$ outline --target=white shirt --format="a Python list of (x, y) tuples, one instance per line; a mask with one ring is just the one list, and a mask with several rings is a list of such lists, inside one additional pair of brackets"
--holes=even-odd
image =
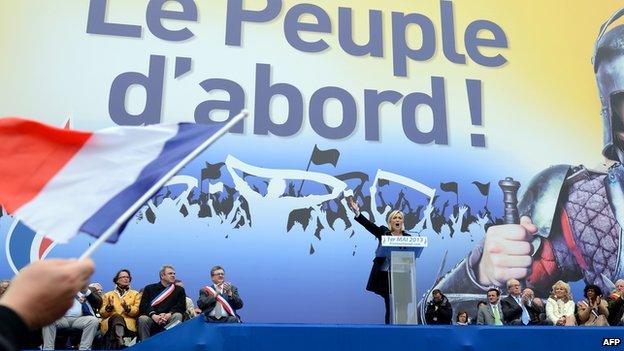
[[(217, 301), (216, 302), (215, 308), (209, 313), (209, 316), (219, 319), (223, 317), (227, 317), (228, 313), (224, 310), (221, 304)], [(222, 288), (220, 288), (216, 285), (213, 285), (215, 290), (218, 294), (222, 294)], [(216, 300), (216, 295), (215, 298)]]
[(77, 293), (76, 297), (75, 297), (72, 305), (68, 311), (65, 314), (66, 317), (80, 317), (83, 315), (82, 310), (82, 305), (80, 301), (78, 300), (81, 298), (87, 298), (85, 297), (91, 294), (91, 290), (88, 289), (86, 293), (84, 294), (80, 292)]

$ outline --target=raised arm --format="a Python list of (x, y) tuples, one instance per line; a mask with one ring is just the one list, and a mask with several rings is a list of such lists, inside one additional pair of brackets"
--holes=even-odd
[(378, 226), (363, 216), (360, 212), (359, 205), (354, 201), (353, 197), (349, 197), (349, 205), (350, 209), (354, 212), (355, 216), (355, 220), (359, 223), (372, 234), (378, 239), (380, 239), (382, 235), (386, 234), (387, 230), (385, 230), (381, 227)]

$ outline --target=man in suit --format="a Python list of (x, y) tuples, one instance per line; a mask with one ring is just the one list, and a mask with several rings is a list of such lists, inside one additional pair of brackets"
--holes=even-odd
[(551, 325), (547, 320), (546, 322), (545, 308), (544, 304), (541, 299), (535, 298), (533, 290), (529, 288), (525, 288), (522, 293), (522, 300), (524, 305), (528, 312), (529, 316), (529, 321), (528, 325)]
[(488, 303), (480, 306), (478, 311), (477, 318), (477, 325), (503, 325), (503, 317), (502, 310), (499, 298), (500, 294), (499, 290), (495, 288), (492, 288), (487, 291), (487, 297)]
[(140, 316), (138, 319), (138, 340), (144, 340), (152, 335), (152, 331), (161, 331), (164, 329), (168, 329), (182, 322), (184, 313), (186, 309), (186, 304), (185, 299), (186, 295), (184, 288), (174, 285), (176, 276), (174, 267), (167, 265), (163, 265), (159, 273), (160, 282), (148, 285), (144, 288), (139, 307)]
[(238, 293), (238, 289), (230, 283), (225, 281), (224, 270), (221, 266), (215, 266), (210, 270), (212, 284), (205, 287), (200, 290), (197, 304), (206, 318), (207, 322), (232, 323), (240, 322), (240, 318), (236, 313), (237, 310), (243, 307), (243, 302)]
[(101, 296), (96, 293), (95, 289), (91, 289), (86, 286), (74, 296), (74, 300), (72, 305), (65, 315), (51, 324), (42, 328), (43, 346), (43, 350), (54, 350), (57, 329), (73, 328), (82, 330), (81, 341), (80, 339), (79, 350), (90, 350), (99, 325), (99, 320), (96, 316), (102, 304)]
[(438, 288), (432, 291), (433, 299), (428, 303), (425, 314), (425, 318), (426, 324), (431, 325), (448, 325), (452, 323), (452, 307), (447, 298), (442, 293)]
[(504, 318), (504, 324), (520, 326), (521, 325), (528, 325), (530, 321), (530, 317), (524, 301), (521, 295), (521, 289), (520, 282), (515, 279), (509, 279), (506, 283), (508, 294), (506, 297), (501, 300), (501, 305)]

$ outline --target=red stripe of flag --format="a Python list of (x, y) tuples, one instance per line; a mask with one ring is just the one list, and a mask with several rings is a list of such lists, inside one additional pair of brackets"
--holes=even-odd
[(78, 152), (91, 136), (93, 133), (75, 131), (52, 127), (33, 121), (16, 118), (0, 118), (0, 202), (9, 213), (13, 213), (20, 207), (34, 198), (54, 175), (58, 173), (73, 156)]

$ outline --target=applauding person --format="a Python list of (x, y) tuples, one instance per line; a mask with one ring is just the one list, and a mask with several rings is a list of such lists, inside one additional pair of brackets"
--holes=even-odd
[(115, 285), (115, 289), (104, 294), (103, 300), (103, 304), (100, 310), (100, 314), (103, 319), (100, 325), (101, 332), (105, 335), (105, 342), (106, 349), (118, 349), (124, 346), (123, 337), (134, 337), (137, 331), (136, 320), (139, 313), (140, 296), (139, 292), (130, 288), (130, 283), (132, 279), (130, 271), (126, 269), (122, 269), (117, 273), (113, 279)]
[(602, 299), (602, 290), (597, 286), (589, 283), (584, 289), (584, 294), (585, 298), (577, 303), (578, 313), (578, 324), (586, 326), (609, 326), (608, 317), (609, 315), (608, 304), (606, 300)]
[(624, 325), (624, 279), (620, 279), (615, 282), (616, 289), (610, 294), (608, 302), (609, 314), (608, 320), (610, 325), (614, 326), (619, 324), (619, 326)]
[(197, 304), (205, 316), (208, 322), (220, 322), (225, 323), (240, 322), (240, 318), (236, 313), (237, 310), (243, 307), (243, 302), (238, 293), (238, 289), (230, 283), (225, 281), (224, 269), (219, 266), (215, 266), (210, 270), (212, 284), (206, 286), (200, 290)]

